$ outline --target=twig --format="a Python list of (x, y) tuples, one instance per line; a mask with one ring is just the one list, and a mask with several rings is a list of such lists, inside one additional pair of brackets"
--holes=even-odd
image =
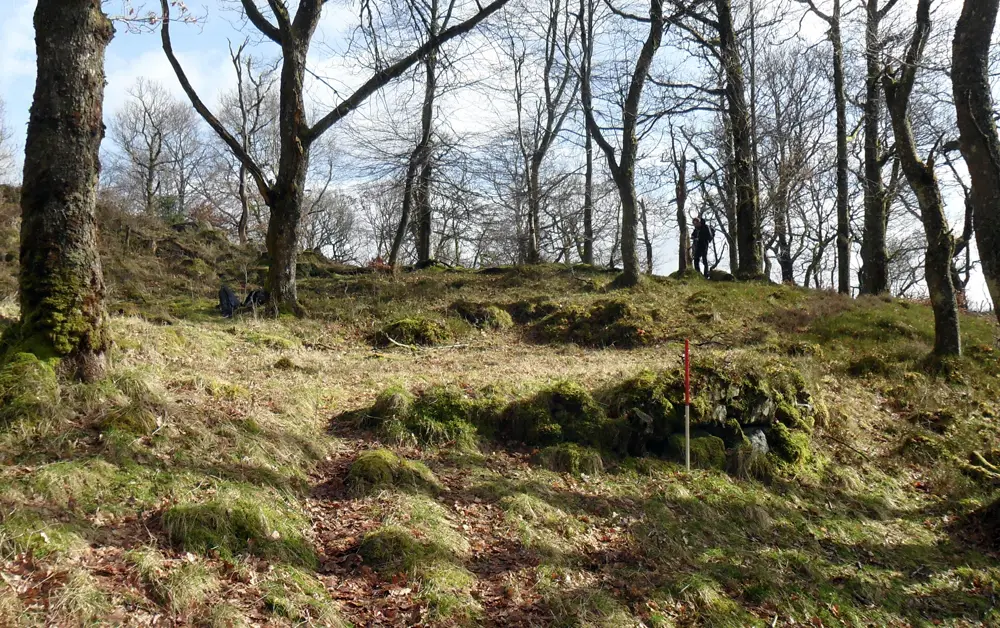
[(837, 443), (850, 449), (856, 453), (860, 455), (867, 460), (871, 462), (872, 458), (867, 454), (835, 436), (826, 431), (825, 436)]

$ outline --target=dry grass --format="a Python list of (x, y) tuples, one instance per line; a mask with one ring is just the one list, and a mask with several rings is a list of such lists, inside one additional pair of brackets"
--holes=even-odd
[[(998, 569), (950, 535), (946, 520), (989, 500), (989, 489), (971, 482), (959, 469), (971, 450), (1000, 447), (994, 380), (1000, 371), (991, 352), (979, 349), (942, 376), (921, 366), (930, 314), (923, 308), (879, 301), (848, 302), (839, 297), (783, 287), (655, 281), (635, 292), (603, 293), (610, 275), (549, 267), (489, 275), (461, 272), (431, 272), (395, 277), (368, 275), (306, 279), (302, 291), (314, 319), (216, 319), (209, 308), (216, 283), (185, 274), (169, 305), (111, 319), (116, 345), (108, 380), (90, 386), (60, 386), (61, 413), (0, 430), (0, 571), (22, 578), (16, 596), (0, 584), (0, 624), (89, 621), (139, 624), (158, 614), (189, 624), (333, 625), (353, 617), (328, 570), (342, 568), (365, 596), (412, 588), (405, 599), (432, 624), (478, 623), (500, 607), (531, 625), (747, 625), (763, 621), (860, 625), (990, 622), (998, 617), (984, 600), (1000, 593)], [(790, 360), (830, 414), (816, 430), (811, 461), (799, 468), (782, 470), (766, 485), (716, 472), (685, 473), (663, 461), (607, 461), (608, 473), (573, 475), (539, 469), (528, 454), (395, 447), (397, 453), (427, 465), (441, 483), (414, 495), (387, 487), (374, 495), (337, 493), (358, 450), (387, 444), (344, 423), (329, 431), (332, 418), (369, 406), (387, 388), (423, 389), (433, 386), (535, 388), (562, 380), (601, 390), (645, 370), (667, 370), (679, 366), (682, 336), (696, 340), (696, 361), (709, 349), (733, 363), (764, 363), (777, 356)], [(457, 301), (506, 305), (554, 294), (564, 306), (620, 297), (647, 307), (664, 342), (628, 351), (538, 343), (525, 324), (479, 331), (448, 312)], [(366, 339), (384, 323), (406, 315), (442, 318), (459, 334), (451, 347), (373, 349)], [(928, 464), (896, 455), (914, 412), (958, 408), (945, 458)], [(367, 576), (348, 566), (364, 537), (389, 530), (383, 540), (418, 548), (416, 561)], [(850, 364), (867, 355), (890, 356), (899, 366), (894, 372), (850, 376)], [(985, 319), (965, 320), (969, 347), (990, 346), (995, 326)], [(510, 560), (531, 557), (496, 576), (476, 560), (493, 552)], [(356, 525), (323, 539), (325, 519), (351, 515)], [(0, 317), (16, 314), (10, 300), (0, 303)], [(45, 579), (52, 573), (64, 573), (58, 587)], [(236, 522), (255, 523), (249, 535)]]

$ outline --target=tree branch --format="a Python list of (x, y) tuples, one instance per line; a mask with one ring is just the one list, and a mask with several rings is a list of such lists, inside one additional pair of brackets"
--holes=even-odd
[(161, 0), (162, 17), (161, 30), (162, 47), (181, 85), (196, 111), (227, 145), (233, 153), (247, 169), (256, 182), (259, 191), (266, 204), (270, 202), (270, 187), (260, 167), (244, 149), (242, 145), (228, 132), (224, 126), (206, 106), (197, 94), (186, 75), (173, 50), (169, 32), (170, 17), (169, 8), (169, 0)]
[(437, 37), (433, 37), (409, 54), (385, 69), (376, 73), (352, 94), (324, 116), (311, 128), (304, 133), (303, 141), (308, 145), (315, 141), (332, 126), (346, 116), (382, 87), (403, 74), (428, 54), (434, 51), (449, 40), (469, 32), (488, 17), (506, 5), (509, 0), (494, 0), (494, 2), (482, 7), (476, 14), (465, 21), (443, 30)]
[(269, 39), (281, 46), (282, 40), (282, 36), (281, 31), (277, 27), (270, 23), (257, 7), (253, 0), (241, 0), (241, 3), (248, 19), (251, 23), (256, 28)]

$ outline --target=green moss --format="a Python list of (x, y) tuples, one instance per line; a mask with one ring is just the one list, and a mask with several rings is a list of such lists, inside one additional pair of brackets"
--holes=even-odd
[(424, 391), (416, 397), (408, 414), (403, 421), (404, 428), (421, 444), (439, 445), (453, 443), (462, 448), (472, 448), (476, 447), (477, 433), (471, 421), (475, 403), (462, 391), (451, 386), (436, 386)]
[(395, 346), (395, 343), (412, 346), (432, 346), (442, 344), (451, 340), (452, 336), (447, 327), (434, 320), (423, 318), (404, 318), (389, 323), (371, 337), (375, 346), (384, 347)]
[(798, 431), (794, 431), (782, 423), (774, 423), (767, 433), (767, 438), (770, 449), (781, 459), (794, 465), (800, 464), (808, 460), (810, 453), (810, 442), (808, 434)]
[(363, 495), (375, 491), (398, 487), (405, 489), (435, 491), (440, 487), (439, 483), (430, 470), (422, 463), (407, 460), (386, 449), (379, 449), (361, 453), (349, 469), (346, 484), (349, 490), (356, 495)]
[(521, 324), (526, 324), (540, 320), (558, 311), (561, 307), (558, 303), (544, 298), (534, 298), (510, 303), (505, 306), (506, 311), (510, 314), (513, 320)]
[(609, 423), (603, 409), (586, 389), (574, 382), (560, 381), (543, 389), (532, 397), (515, 403), (508, 409), (501, 429), (504, 437), (534, 445), (548, 445), (563, 442), (571, 442), (600, 448), (612, 445), (617, 438), (617, 434), (608, 433)]
[(303, 519), (280, 502), (255, 490), (256, 495), (221, 496), (206, 502), (177, 504), (167, 509), (162, 516), (162, 527), (173, 543), (183, 550), (207, 554), (216, 552), (228, 559), (243, 554), (252, 554), (263, 558), (279, 560), (298, 565), (315, 566), (316, 558), (312, 548), (299, 530), (305, 526)]
[(495, 305), (465, 301), (457, 301), (449, 308), (466, 321), (478, 328), (483, 329), (503, 330), (512, 327), (514, 323), (511, 314)]
[(584, 474), (591, 475), (603, 472), (604, 468), (602, 457), (598, 451), (587, 447), (582, 447), (573, 443), (564, 443), (548, 447), (540, 451), (535, 457), (536, 462), (545, 468), (553, 471), (569, 473), (576, 475)]
[(863, 377), (873, 375), (890, 375), (898, 371), (898, 365), (893, 359), (885, 355), (876, 353), (861, 356), (851, 361), (848, 367), (849, 374), (856, 377)]
[[(691, 464), (694, 468), (723, 470), (726, 465), (726, 449), (724, 441), (719, 437), (708, 435), (692, 435), (690, 444)], [(683, 434), (675, 434), (670, 439), (670, 448), (673, 455), (683, 461), (685, 456), (685, 440)]]
[(19, 421), (43, 421), (54, 418), (60, 411), (60, 385), (52, 361), (44, 361), (29, 353), (16, 353), (0, 366), (0, 426)]
[(86, 542), (75, 528), (64, 523), (50, 521), (38, 513), (22, 507), (8, 514), (0, 515), (0, 557), (6, 557), (13, 554), (30, 553), (39, 559), (54, 554), (72, 553), (86, 547)]
[(662, 372), (658, 374), (651, 371), (645, 371), (634, 377), (627, 379), (604, 393), (602, 398), (607, 400), (608, 411), (611, 416), (624, 418), (628, 431), (626, 449), (630, 455), (641, 456), (647, 452), (662, 453), (666, 451), (668, 437), (682, 427), (682, 417), (672, 400), (677, 399), (683, 400), (683, 392), (675, 372)]
[(366, 534), (358, 550), (365, 563), (378, 571), (388, 573), (411, 572), (424, 563), (440, 559), (449, 560), (452, 555), (449, 549), (440, 544), (428, 539), (419, 539), (411, 532), (402, 526), (388, 525)]
[(534, 337), (541, 342), (552, 343), (572, 343), (588, 347), (612, 347), (626, 349), (639, 347), (655, 343), (659, 340), (660, 335), (651, 313), (624, 299), (606, 299), (587, 306), (574, 305), (562, 308), (539, 321), (534, 327)]

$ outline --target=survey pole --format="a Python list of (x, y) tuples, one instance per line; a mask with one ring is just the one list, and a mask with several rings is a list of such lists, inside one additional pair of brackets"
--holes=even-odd
[(690, 414), (691, 394), (690, 375), (691, 371), (690, 366), (690, 341), (686, 338), (685, 343), (684, 361), (685, 363), (685, 452), (686, 470), (689, 472), (691, 468), (690, 451)]

